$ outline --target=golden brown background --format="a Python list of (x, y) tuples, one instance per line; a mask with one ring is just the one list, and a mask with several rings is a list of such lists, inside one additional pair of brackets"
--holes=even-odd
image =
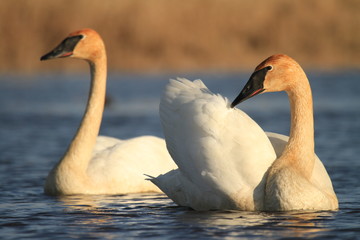
[(108, 62), (110, 70), (123, 71), (184, 71), (215, 70), (245, 70), (252, 69), (264, 58), (274, 53), (286, 53), (300, 62), (304, 67), (323, 69), (360, 68), (360, 0), (216, 0), (76, 0), (0, 0), (0, 72), (33, 72), (55, 70), (79, 70), (79, 61), (50, 61), (45, 64), (40, 62), (39, 58), (58, 44), (69, 32), (86, 27), (94, 28), (103, 36), (108, 52)]

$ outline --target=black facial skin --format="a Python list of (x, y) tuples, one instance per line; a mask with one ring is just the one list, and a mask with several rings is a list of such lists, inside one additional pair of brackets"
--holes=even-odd
[(81, 35), (76, 35), (78, 36), (72, 36), (65, 39), (55, 48), (50, 52), (46, 54), (40, 58), (41, 61), (46, 60), (57, 58), (66, 57), (71, 56), (73, 51), (80, 40), (85, 36)]
[(268, 66), (266, 67), (261, 69), (253, 73), (248, 81), (240, 93), (236, 98), (231, 104), (231, 108), (233, 108), (238, 104), (254, 96), (259, 94), (265, 90), (263, 87), (263, 83), (265, 79), (265, 77), (268, 71), (272, 69), (272, 66)]

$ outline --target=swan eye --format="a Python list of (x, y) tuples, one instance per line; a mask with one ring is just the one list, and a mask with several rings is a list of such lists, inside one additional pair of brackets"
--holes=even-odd
[(268, 71), (272, 71), (273, 70), (273, 66), (271, 65), (270, 65), (266, 67)]

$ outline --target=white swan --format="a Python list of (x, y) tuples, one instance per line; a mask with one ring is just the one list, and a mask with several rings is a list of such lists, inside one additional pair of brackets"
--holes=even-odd
[(263, 61), (257, 68), (244, 88), (231, 105), (233, 107), (243, 101), (260, 93), (267, 92), (285, 91), (288, 95), (290, 103), (291, 115), (291, 123), (290, 136), (281, 156), (276, 159), (267, 172), (266, 176), (264, 206), (265, 210), (280, 211), (309, 209), (312, 210), (333, 210), (338, 208), (338, 201), (330, 179), (320, 160), (316, 156), (314, 150), (314, 132), (313, 105), (311, 89), (309, 82), (303, 70), (297, 62), (286, 55), (278, 54), (270, 57)]
[(93, 29), (83, 29), (72, 33), (59, 44), (54, 50), (43, 56), (40, 60), (68, 57), (83, 59), (89, 63), (91, 72), (91, 87), (87, 106), (80, 126), (65, 154), (49, 173), (45, 183), (44, 190), (47, 195), (92, 194), (122, 194), (126, 193), (160, 191), (157, 187), (145, 180), (144, 173), (157, 175), (164, 171), (168, 171), (176, 167), (166, 149), (164, 139), (152, 136), (145, 136), (124, 140), (108, 137), (98, 137), (104, 106), (106, 88), (107, 60), (103, 40)]
[[(184, 79), (170, 80), (160, 104), (160, 114), (168, 150), (179, 168), (158, 177), (149, 179), (166, 193), (176, 204), (183, 206), (188, 206), (196, 210), (222, 209), (257, 210), (283, 210), (306, 209), (336, 209), (338, 206), (336, 197), (332, 187), (331, 181), (321, 161), (313, 154), (314, 164), (308, 180), (310, 185), (315, 185), (324, 192), (324, 196), (329, 196), (329, 201), (325, 201), (326, 197), (315, 198), (312, 202), (302, 200), (299, 193), (293, 197), (288, 197), (304, 204), (276, 208), (271, 200), (275, 192), (268, 192), (268, 181), (267, 173), (274, 161), (282, 152), (287, 143), (288, 137), (273, 133), (266, 133), (249, 117), (239, 109), (230, 108), (226, 99), (210, 92), (200, 80), (192, 82)], [(265, 70), (253, 74), (252, 78), (265, 77)], [(306, 185), (301, 184), (300, 188), (306, 190)], [(290, 187), (296, 192), (294, 186)], [(252, 93), (256, 93), (256, 88)]]

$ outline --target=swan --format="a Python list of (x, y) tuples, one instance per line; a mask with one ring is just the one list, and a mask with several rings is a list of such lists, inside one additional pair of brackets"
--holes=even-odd
[(45, 60), (68, 57), (86, 60), (90, 64), (91, 82), (89, 97), (84, 115), (80, 125), (66, 152), (49, 173), (46, 179), (44, 189), (45, 194), (50, 195), (95, 194), (122, 194), (140, 192), (161, 192), (157, 187), (145, 180), (144, 173), (156, 175), (176, 167), (166, 149), (164, 140), (154, 136), (143, 136), (125, 140), (102, 136), (98, 136), (104, 108), (106, 87), (107, 61), (105, 47), (102, 39), (98, 33), (91, 29), (83, 29), (69, 34), (59, 45), (50, 52), (41, 57), (41, 60)]
[(293, 59), (286, 55), (278, 54), (269, 57), (259, 64), (241, 92), (232, 103), (231, 108), (244, 101), (261, 93), (270, 92), (285, 91), (289, 98), (291, 113), (291, 122), (290, 135), (281, 155), (272, 164), (266, 173), (264, 203), (265, 210), (274, 211), (303, 210), (334, 210), (338, 208), (338, 200), (334, 191), (330, 178), (322, 164), (318, 166), (321, 161), (316, 158), (314, 150), (314, 131), (313, 108), (312, 94), (310, 84), (305, 73), (299, 64)]
[[(268, 190), (268, 172), (286, 147), (288, 141), (293, 142), (288, 137), (280, 134), (263, 131), (260, 126), (241, 110), (234, 108), (239, 98), (230, 105), (227, 99), (210, 91), (201, 80), (190, 81), (186, 79), (179, 78), (170, 80), (161, 99), (159, 111), (168, 151), (179, 168), (155, 177), (148, 178), (178, 205), (190, 207), (196, 210), (229, 209), (252, 211), (282, 211), (300, 209), (336, 209), (338, 205), (331, 181), (320, 159), (313, 152), (313, 170), (308, 181), (323, 189), (324, 195), (329, 196), (330, 201), (322, 201), (327, 197), (314, 199), (312, 203), (307, 201), (301, 206), (301, 192), (289, 197), (299, 199), (298, 206), (276, 207), (270, 200), (275, 193)], [(264, 70), (252, 75), (255, 79), (264, 76)], [(297, 186), (304, 190), (306, 186)], [(254, 90), (253, 94), (262, 90)]]

